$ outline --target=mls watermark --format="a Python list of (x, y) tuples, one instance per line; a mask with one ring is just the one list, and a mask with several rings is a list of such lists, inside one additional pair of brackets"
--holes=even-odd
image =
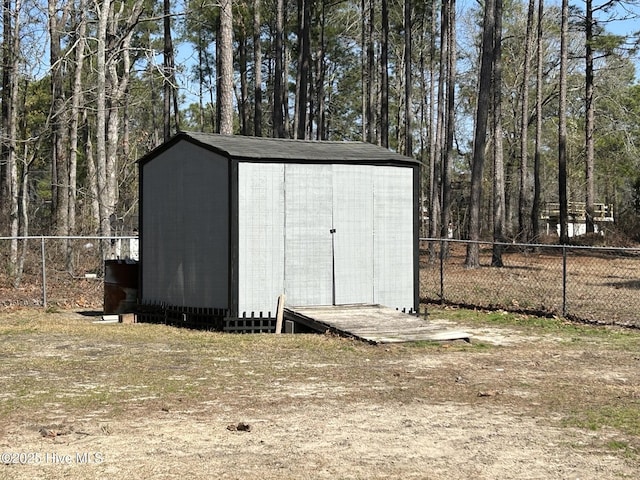
[(0, 464), (42, 465), (46, 464), (69, 465), (84, 465), (100, 464), (105, 461), (105, 455), (101, 452), (77, 452), (66, 454), (55, 452), (0, 452)]

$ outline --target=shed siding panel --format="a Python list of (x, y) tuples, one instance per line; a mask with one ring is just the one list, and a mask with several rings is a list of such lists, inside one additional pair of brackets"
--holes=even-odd
[(334, 165), (333, 213), (335, 230), (334, 239), (336, 304), (365, 303), (372, 303), (374, 298), (373, 223), (373, 173), (376, 167), (356, 165)]
[(287, 296), (287, 303), (291, 305), (330, 305), (332, 301), (332, 250), (331, 243), (332, 213), (332, 165), (323, 165), (285, 164), (285, 292)]
[(239, 251), (238, 255), (239, 269), (239, 315), (263, 312), (266, 316), (270, 312), (275, 315), (278, 296), (283, 293), (284, 281), (284, 164), (268, 164), (240, 163), (238, 167), (238, 209)]
[(180, 142), (177, 146), (160, 154), (151, 161), (143, 165), (143, 194), (144, 202), (142, 206), (144, 263), (142, 270), (143, 302), (164, 303), (178, 306), (228, 308), (228, 258), (229, 254), (228, 191), (228, 160), (188, 142)]
[(413, 188), (413, 168), (377, 167), (375, 171), (374, 184), (374, 254), (375, 302), (389, 307), (411, 310), (414, 306), (414, 211)]

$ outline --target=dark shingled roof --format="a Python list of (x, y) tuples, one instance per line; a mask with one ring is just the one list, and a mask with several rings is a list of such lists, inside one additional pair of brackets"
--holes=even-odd
[(380, 164), (395, 165), (416, 165), (420, 163), (416, 160), (393, 152), (385, 148), (362, 142), (314, 141), (267, 138), (263, 137), (235, 136), (193, 132), (181, 132), (167, 142), (143, 157), (139, 161), (143, 163), (182, 140), (188, 141), (229, 158), (250, 161), (275, 162), (348, 163)]

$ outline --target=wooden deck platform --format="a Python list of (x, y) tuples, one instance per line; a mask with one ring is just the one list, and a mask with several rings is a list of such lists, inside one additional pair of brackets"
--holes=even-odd
[(415, 341), (447, 341), (461, 339), (470, 342), (471, 335), (464, 332), (445, 329), (422, 318), (379, 305), (361, 304), (352, 305), (291, 307), (285, 308), (284, 314), (285, 320), (290, 320), (320, 332), (331, 331), (342, 335), (356, 338), (372, 343), (395, 343)]

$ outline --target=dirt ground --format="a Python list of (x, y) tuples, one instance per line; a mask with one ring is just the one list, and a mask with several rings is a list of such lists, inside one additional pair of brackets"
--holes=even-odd
[(501, 324), (464, 311), (440, 321), (442, 325), (472, 333), (472, 343), (371, 345), (327, 335), (236, 335), (186, 331), (160, 325), (95, 324), (96, 318), (69, 312), (43, 314), (23, 309), (0, 313), (0, 454), (0, 479), (172, 479), (298, 479), (302, 478), (339, 479), (411, 478), (422, 479), (580, 479), (636, 478), (640, 469), (640, 333), (579, 327), (548, 321), (532, 326), (524, 316)]

